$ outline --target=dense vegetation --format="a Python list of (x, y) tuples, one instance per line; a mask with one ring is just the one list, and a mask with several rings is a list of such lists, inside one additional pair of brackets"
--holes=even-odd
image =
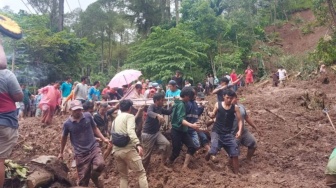
[[(98, 79), (105, 82), (111, 79), (116, 72), (124, 68), (136, 68), (142, 71), (146, 77), (167, 81), (176, 69), (182, 70), (188, 78), (201, 81), (208, 72), (219, 76), (233, 69), (244, 69), (248, 63), (260, 71), (259, 76), (263, 76), (265, 71), (262, 63), (264, 54), (271, 55), (270, 50), (262, 47), (253, 50), (257, 42), (262, 43), (270, 40), (270, 36), (266, 36), (264, 28), (269, 25), (276, 25), (288, 21), (293, 12), (312, 8), (319, 19), (320, 23), (332, 25), (333, 21), (329, 1), (317, 0), (201, 0), (175, 0), (173, 5), (170, 0), (150, 0), (146, 1), (130, 0), (99, 0), (88, 6), (87, 10), (76, 9), (64, 14), (64, 24), (60, 24), (59, 20), (63, 15), (62, 11), (61, 0), (30, 0), (30, 4), (34, 7), (34, 12), (21, 11), (16, 14), (7, 7), (3, 7), (0, 11), (18, 22), (24, 31), (24, 39), (15, 41), (5, 37), (3, 41), (7, 53), (11, 61), (15, 51), (15, 69), (21, 81), (33, 85), (39, 85), (71, 75), (77, 79), (82, 75), (88, 75), (94, 80)], [(311, 61), (318, 59), (332, 64), (336, 59), (335, 37), (331, 36), (331, 40), (326, 41), (322, 39), (315, 53), (310, 55)]]

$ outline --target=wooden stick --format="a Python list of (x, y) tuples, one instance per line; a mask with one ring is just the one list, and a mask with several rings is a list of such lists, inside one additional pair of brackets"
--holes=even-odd
[(327, 118), (328, 116), (329, 121), (331, 124), (336, 134), (336, 130), (334, 125), (328, 113), (329, 112), (326, 112)]
[(292, 137), (289, 138), (283, 141), (283, 143), (287, 142), (287, 141), (292, 139), (298, 136), (301, 132), (307, 128), (312, 129), (310, 127), (306, 126), (300, 130), (299, 133), (298, 133)]
[(266, 111), (274, 115), (280, 119), (284, 121), (286, 121), (286, 120), (273, 112), (266, 108), (265, 109)]

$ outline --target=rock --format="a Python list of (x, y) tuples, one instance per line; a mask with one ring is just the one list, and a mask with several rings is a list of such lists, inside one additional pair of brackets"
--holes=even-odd
[(53, 181), (54, 177), (52, 174), (44, 170), (38, 170), (40, 171), (35, 171), (27, 177), (27, 184), (28, 188), (37, 188), (42, 186), (42, 187)]
[(46, 164), (57, 160), (57, 157), (55, 156), (49, 156), (44, 155), (40, 156), (37, 158), (30, 160), (33, 162), (35, 162), (41, 164)]

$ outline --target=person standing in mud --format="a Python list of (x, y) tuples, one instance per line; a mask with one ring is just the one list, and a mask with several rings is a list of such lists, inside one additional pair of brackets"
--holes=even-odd
[(63, 82), (60, 88), (60, 89), (62, 96), (62, 101), (61, 110), (64, 116), (69, 110), (69, 105), (70, 105), (67, 101), (66, 103), (66, 99), (70, 94), (72, 90), (72, 85), (71, 81), (72, 83), (71, 77), (67, 77), (65, 82)]
[(216, 94), (217, 96), (217, 101), (220, 102), (224, 101), (224, 91), (227, 89), (231, 89), (233, 85), (237, 84), (241, 79), (243, 77), (240, 75), (235, 81), (229, 84), (230, 80), (226, 77), (221, 78), (220, 80), (220, 84), (217, 88), (213, 90), (212, 94)]
[(3, 187), (4, 182), (5, 178), (5, 164), (4, 166), (5, 161), (10, 155), (14, 146), (15, 146), (19, 136), (18, 131), (18, 121), (17, 110), (15, 102), (19, 102), (23, 100), (23, 93), (21, 88), (15, 75), (10, 70), (6, 69), (7, 63), (6, 56), (0, 41), (0, 102), (0, 161), (0, 187)]
[(91, 101), (95, 102), (96, 101), (100, 101), (101, 99), (101, 94), (99, 90), (100, 85), (100, 81), (95, 81), (93, 85), (88, 91), (88, 100)]
[[(120, 180), (120, 188), (128, 188), (128, 173), (129, 169), (136, 173), (139, 183), (139, 188), (148, 188), (148, 183), (145, 169), (144, 169), (141, 158), (143, 155), (143, 149), (137, 136), (135, 130), (135, 116), (131, 112), (131, 107), (133, 106), (133, 102), (130, 100), (123, 100), (119, 102), (119, 106), (121, 113), (116, 118), (112, 124), (112, 130), (113, 153), (118, 171), (121, 177)], [(117, 134), (120, 139), (120, 136), (124, 137), (127, 135), (129, 141), (119, 146), (118, 139), (113, 134)]]
[(81, 83), (78, 83), (74, 89), (74, 99), (77, 100), (81, 101), (82, 103), (82, 104), (87, 100), (88, 94), (88, 88), (87, 81), (88, 77), (84, 76), (81, 79)]
[[(236, 175), (238, 173), (239, 165), (238, 158), (239, 154), (239, 150), (238, 145), (236, 142), (236, 138), (239, 139), (242, 133), (242, 121), (240, 111), (238, 107), (231, 103), (236, 93), (232, 90), (229, 89), (225, 90), (223, 95), (225, 101), (216, 103), (212, 113), (211, 111), (209, 114), (211, 118), (216, 118), (211, 134), (211, 143), (210, 150), (207, 154), (205, 158), (208, 162), (211, 156), (216, 155), (222, 147), (226, 150), (230, 158), (230, 162), (232, 163), (233, 171)], [(233, 128), (234, 118), (237, 118), (238, 124), (238, 130), (234, 138), (234, 134), (232, 136)]]
[(273, 84), (272, 83), (273, 87), (278, 87), (279, 79), (279, 75), (277, 71), (273, 71), (272, 76), (271, 76)]
[(154, 103), (149, 106), (147, 111), (147, 115), (141, 137), (142, 139), (142, 144), (144, 145), (145, 153), (143, 159), (143, 164), (145, 169), (148, 169), (149, 164), (152, 152), (156, 146), (163, 151), (162, 156), (162, 162), (165, 163), (168, 157), (171, 148), (170, 143), (164, 135), (160, 132), (160, 128), (165, 122), (163, 115), (170, 115), (172, 112), (172, 108), (166, 109), (163, 108), (164, 100), (165, 96), (161, 93), (156, 93), (153, 98)]
[(103, 183), (98, 180), (101, 173), (105, 167), (105, 165), (101, 150), (97, 141), (96, 140), (95, 136), (101, 139), (104, 143), (110, 144), (109, 139), (105, 138), (99, 130), (94, 122), (91, 114), (87, 112), (83, 113), (83, 107), (81, 101), (75, 100), (70, 103), (71, 116), (67, 119), (63, 125), (63, 131), (61, 141), (61, 145), (60, 152), (58, 156), (59, 159), (63, 160), (63, 156), (64, 150), (67, 140), (68, 135), (70, 134), (70, 140), (75, 152), (76, 165), (79, 181), (77, 186), (88, 186), (90, 178), (93, 181), (96, 187), (101, 188), (103, 187)]
[(254, 73), (252, 69), (250, 67), (249, 65), (245, 71), (246, 79), (245, 77), (245, 82), (246, 86), (250, 86), (248, 85), (253, 84), (254, 80), (253, 82), (253, 73)]
[(24, 106), (23, 116), (25, 117), (29, 117), (29, 114), (28, 116), (30, 109), (30, 100), (31, 94), (29, 90), (27, 89), (25, 84), (22, 84), (21, 86), (23, 94), (24, 94), (23, 100)]
[(280, 86), (283, 85), (281, 86), (285, 86), (285, 81), (288, 76), (287, 77), (287, 73), (285, 69), (281, 66), (279, 70), (278, 71), (279, 76)]
[(191, 123), (186, 120), (186, 105), (190, 100), (194, 98), (195, 93), (192, 87), (184, 87), (181, 92), (180, 96), (183, 100), (175, 100), (173, 109), (171, 117), (171, 121), (172, 129), (171, 127), (172, 149), (172, 153), (168, 161), (168, 165), (171, 165), (180, 154), (183, 144), (187, 145), (187, 153), (182, 169), (186, 169), (188, 167), (191, 157), (193, 156), (197, 149), (192, 139), (188, 133), (188, 127), (198, 130), (200, 125), (196, 123)]
[[(199, 113), (198, 112), (199, 108), (195, 100), (196, 93), (194, 89), (193, 88), (194, 96), (185, 104), (186, 112), (186, 121), (193, 124), (198, 122)], [(198, 134), (196, 130), (190, 127), (188, 127), (188, 133), (197, 149), (199, 149), (201, 145), (200, 140)]]
[(42, 117), (41, 122), (45, 125), (50, 125), (52, 121), (52, 119), (55, 113), (56, 107), (60, 105), (61, 103), (61, 94), (59, 90), (60, 84), (61, 83), (57, 82), (53, 85), (47, 86), (43, 88), (41, 88), (38, 92), (43, 94), (43, 96), (40, 102), (39, 107), (41, 108), (42, 112)]
[[(245, 121), (254, 128), (254, 129), (258, 134), (258, 130), (253, 121), (247, 113), (245, 108), (242, 104), (238, 103), (238, 99), (237, 95), (235, 95), (232, 101), (232, 104), (234, 104), (239, 107), (240, 112), (242, 120), (243, 125), (241, 137), (236, 139), (238, 145), (242, 145), (248, 148), (247, 154), (246, 157), (247, 161), (251, 161), (252, 157), (254, 154), (257, 147), (257, 142), (255, 138), (249, 131), (244, 124), (244, 120)], [(236, 135), (238, 131), (238, 121), (236, 117), (233, 124), (233, 135)]]

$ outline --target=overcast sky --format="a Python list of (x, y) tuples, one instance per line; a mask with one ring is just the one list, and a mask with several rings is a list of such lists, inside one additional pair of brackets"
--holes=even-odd
[[(31, 12), (32, 11), (34, 14), (34, 10), (33, 9), (29, 4), (27, 0), (0, 0), (0, 8), (2, 8), (7, 5), (8, 6), (16, 13), (21, 9), (29, 11), (26, 7), (25, 4), (27, 5)], [(86, 9), (88, 5), (96, 1), (97, 0), (65, 0), (65, 2), (64, 6), (65, 12), (70, 12), (70, 10), (74, 10), (76, 8), (80, 7), (84, 10)], [(67, 5), (69, 4), (69, 6)], [(68, 4), (67, 3), (68, 1)], [(70, 9), (69, 8), (70, 6)]]

